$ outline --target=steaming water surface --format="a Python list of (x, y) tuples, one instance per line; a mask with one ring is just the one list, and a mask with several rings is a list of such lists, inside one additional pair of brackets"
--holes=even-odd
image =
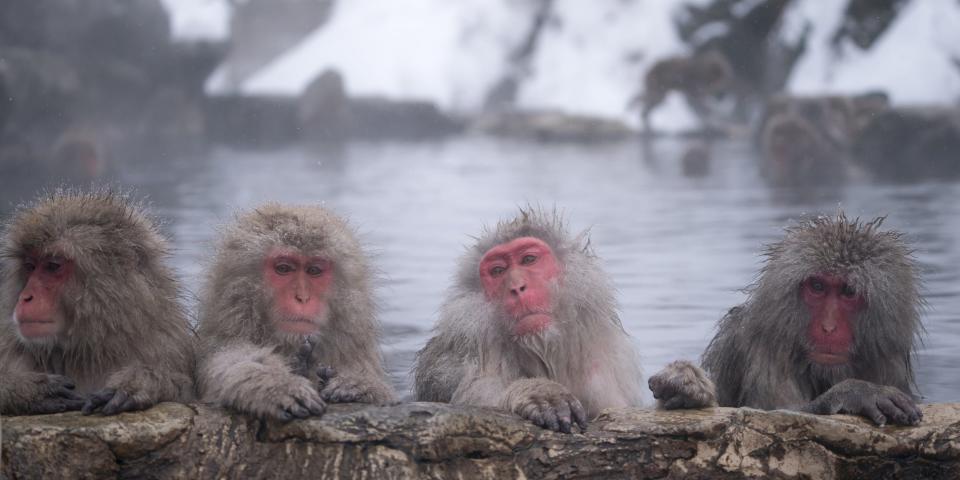
[[(686, 145), (680, 141), (663, 141), (646, 150), (632, 142), (600, 146), (531, 143), (468, 137), (439, 143), (413, 144), (354, 144), (337, 151), (308, 147), (256, 152), (215, 149), (202, 155), (161, 162), (142, 162), (116, 167), (117, 182), (149, 197), (175, 247), (174, 262), (190, 293), (198, 289), (216, 225), (230, 220), (232, 211), (270, 200), (285, 202), (321, 202), (348, 217), (359, 231), (379, 273), (378, 290), (384, 326), (383, 347), (391, 375), (400, 390), (408, 394), (413, 353), (424, 344), (454, 270), (455, 261), (482, 226), (513, 215), (518, 207), (530, 203), (563, 209), (573, 231), (591, 229), (592, 242), (619, 290), (623, 323), (641, 353), (647, 375), (676, 358), (697, 358), (713, 334), (714, 325), (727, 309), (745, 299), (741, 289), (749, 284), (760, 266), (762, 245), (779, 237), (784, 226), (804, 214), (835, 211), (841, 205), (852, 216), (888, 215), (886, 226), (907, 231), (923, 269), (928, 309), (924, 317), (927, 331), (916, 363), (919, 387), (927, 402), (960, 401), (957, 366), (960, 361), (960, 185), (943, 183), (897, 186), (858, 182), (835, 191), (792, 191), (772, 189), (759, 180), (749, 147), (738, 143), (713, 144), (710, 172), (701, 178), (684, 177), (679, 162)], [(33, 196), (35, 189), (20, 185), (0, 192), (0, 211), (8, 212), (13, 203)]]

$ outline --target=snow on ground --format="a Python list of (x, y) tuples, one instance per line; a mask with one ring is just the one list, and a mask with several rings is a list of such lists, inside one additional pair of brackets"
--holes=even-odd
[(951, 61), (951, 57), (960, 59), (960, 10), (955, 0), (926, 0), (910, 2), (870, 51), (864, 52), (852, 44), (843, 45), (839, 52), (834, 52), (829, 40), (841, 20), (843, 3), (818, 0), (802, 0), (788, 15), (788, 28), (810, 21), (813, 27), (810, 45), (795, 69), (788, 85), (790, 91), (798, 93), (855, 93), (873, 89), (880, 89), (888, 92), (895, 103), (941, 103), (954, 101), (960, 97), (960, 72)]
[[(536, 2), (513, 0), (351, 0), (337, 2), (331, 21), (242, 83), (241, 93), (297, 95), (326, 68), (335, 68), (343, 74), (350, 94), (431, 100), (444, 109), (470, 112), (479, 108), (490, 88), (503, 76), (509, 65), (509, 57), (529, 29)], [(638, 91), (642, 73), (660, 58), (685, 52), (675, 33), (672, 18), (680, 4), (691, 0), (556, 0), (553, 20), (546, 27), (518, 92), (518, 104), (524, 108), (548, 109), (620, 119), (636, 126), (637, 113), (626, 108), (629, 101)], [(794, 39), (808, 21), (813, 27), (810, 43), (787, 86), (796, 93), (850, 93), (873, 89), (885, 89), (897, 103), (948, 102), (960, 98), (960, 76), (950, 57), (960, 58), (960, 11), (955, 0), (926, 0), (910, 2), (872, 50), (866, 53), (848, 44), (835, 53), (828, 41), (841, 19), (844, 2), (800, 0), (788, 11), (781, 35)], [(176, 38), (221, 38), (227, 34), (229, 14), (227, 0), (163, 0), (171, 12)], [(652, 116), (655, 128), (674, 132), (696, 126), (696, 120), (683, 100), (674, 93)], [(207, 83), (210, 93), (222, 93), (225, 89), (215, 76)]]
[[(586, 2), (579, 0), (557, 0), (555, 8), (558, 21), (545, 31), (532, 66), (532, 75), (520, 90), (519, 104), (531, 108), (555, 108), (567, 111), (621, 119), (635, 125), (638, 118), (637, 112), (626, 109), (628, 102), (637, 93), (643, 72), (659, 59), (685, 52), (682, 43), (675, 33), (672, 18), (679, 1), (635, 1), (605, 0)], [(658, 130), (686, 129), (696, 125), (688, 107), (680, 98), (671, 98), (655, 111), (652, 121)]]
[(338, 2), (327, 26), (313, 33), (291, 51), (277, 59), (245, 82), (241, 88), (242, 93), (299, 95), (315, 77), (328, 68), (335, 68), (343, 74), (348, 91), (352, 94), (433, 100), (442, 108), (453, 110), (473, 110), (480, 106), (487, 91), (504, 72), (509, 53), (522, 39), (531, 17), (528, 9), (509, 0), (390, 0), (352, 0)]
[(170, 15), (171, 19), (173, 37), (177, 40), (196, 40), (201, 39), (218, 40), (227, 38), (229, 31), (229, 15), (230, 9), (226, 0), (161, 0)]

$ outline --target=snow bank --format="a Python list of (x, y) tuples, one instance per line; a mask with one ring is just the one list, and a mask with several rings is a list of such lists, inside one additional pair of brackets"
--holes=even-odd
[(226, 0), (161, 0), (171, 17), (172, 33), (175, 40), (219, 40), (227, 38), (229, 31), (229, 14), (230, 10)]
[(448, 110), (473, 110), (480, 106), (487, 91), (504, 72), (510, 50), (521, 41), (532, 14), (509, 0), (407, 0), (403, 1), (351, 0), (338, 2), (328, 25), (313, 33), (291, 51), (277, 59), (245, 82), (240, 89), (244, 93), (298, 95), (320, 72), (333, 67), (343, 73), (349, 93), (356, 95), (378, 95), (397, 98), (429, 99)]
[[(680, 1), (632, 1), (608, 0), (585, 2), (581, 0), (557, 0), (556, 13), (558, 21), (548, 27), (543, 36), (532, 67), (532, 74), (520, 91), (519, 102), (521, 106), (531, 108), (555, 108), (567, 111), (620, 119), (636, 125), (637, 111), (628, 111), (626, 105), (638, 89), (642, 75), (653, 63), (664, 57), (684, 53), (684, 47), (674, 30), (672, 16)], [(696, 125), (687, 105), (676, 94), (654, 113), (652, 121), (657, 130), (685, 129)]]
[[(455, 111), (474, 111), (481, 107), (487, 93), (509, 68), (509, 56), (522, 41), (532, 22), (536, 2), (519, 2), (508, 0), (407, 0), (403, 1), (355, 0), (338, 4), (329, 23), (243, 83), (240, 89), (242, 93), (298, 95), (323, 69), (335, 68), (343, 74), (351, 94), (432, 100), (442, 108)], [(636, 92), (642, 72), (655, 60), (682, 51), (682, 44), (673, 31), (671, 15), (679, 0), (651, 2), (612, 0), (558, 0), (554, 20), (547, 26), (517, 99), (521, 107), (536, 109), (558, 109), (568, 112), (616, 118), (636, 125), (636, 113), (625, 108)], [(679, 98), (671, 98), (654, 116), (655, 125), (663, 129), (695, 126), (693, 115)], [(220, 83), (210, 83), (215, 91)]]
[(955, 0), (925, 0), (909, 2), (894, 22), (869, 51), (864, 52), (852, 44), (845, 44), (836, 52), (830, 44), (830, 37), (841, 21), (844, 2), (824, 2), (820, 0), (801, 0), (787, 15), (787, 29), (795, 30), (807, 20), (813, 27), (810, 44), (807, 51), (798, 63), (788, 84), (788, 90), (797, 93), (852, 93), (872, 89), (880, 89), (888, 92), (895, 103), (941, 103), (954, 101), (960, 97), (960, 73), (951, 62), (951, 57), (960, 58), (960, 8)]

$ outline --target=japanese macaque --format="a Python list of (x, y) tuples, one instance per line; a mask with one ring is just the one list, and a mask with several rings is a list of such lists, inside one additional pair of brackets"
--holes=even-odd
[(261, 418), (270, 418), (285, 421), (324, 413), (326, 402), (389, 403), (395, 396), (387, 382), (378, 345), (379, 332), (366, 257), (346, 222), (320, 206), (285, 206), (271, 203), (239, 215), (236, 221), (224, 231), (201, 297), (199, 332), (202, 352), (197, 382), (202, 399)]
[[(848, 219), (841, 213), (836, 218), (818, 217), (789, 228), (784, 239), (768, 247), (766, 262), (745, 303), (730, 310), (718, 324), (718, 331), (702, 357), (703, 366), (716, 386), (716, 398), (720, 406), (746, 406), (765, 409), (789, 409), (818, 414), (846, 413), (864, 416), (881, 426), (888, 422), (904, 425), (916, 425), (923, 417), (912, 396), (914, 381), (911, 358), (921, 328), (918, 268), (899, 232), (880, 230), (882, 217), (869, 222)], [(688, 362), (675, 362), (649, 380), (651, 389), (663, 408), (693, 408), (712, 405), (713, 393), (704, 373)]]
[(671, 91), (678, 91), (683, 95), (687, 103), (699, 118), (705, 122), (709, 114), (708, 100), (712, 97), (719, 97), (732, 91), (734, 86), (734, 75), (729, 60), (718, 51), (712, 50), (704, 53), (688, 57), (672, 57), (661, 60), (654, 64), (646, 73), (643, 80), (644, 90), (631, 101), (630, 106), (640, 104), (643, 128), (646, 133), (651, 133), (650, 115), (666, 98)]
[(889, 108), (889, 98), (882, 92), (868, 92), (857, 96), (802, 96), (778, 95), (770, 98), (758, 131), (757, 141), (760, 152), (760, 170), (765, 178), (776, 185), (807, 185), (838, 184), (845, 181), (849, 173), (848, 158), (852, 146), (867, 124), (877, 115)]
[(122, 195), (101, 190), (87, 193), (60, 191), (19, 210), (8, 224), (2, 242), (3, 279), (0, 288), (0, 310), (4, 316), (0, 330), (0, 413), (13, 415), (50, 413), (81, 409), (87, 414), (98, 411), (106, 415), (147, 408), (161, 401), (189, 402), (193, 396), (193, 337), (183, 308), (178, 301), (180, 292), (170, 269), (164, 263), (168, 254), (168, 245), (141, 208)]
[(503, 408), (550, 430), (569, 432), (576, 426), (585, 429), (587, 421), (607, 407), (638, 406), (641, 402), (641, 373), (636, 353), (620, 322), (612, 286), (591, 249), (586, 233), (571, 238), (559, 216), (534, 209), (521, 211), (517, 218), (499, 224), (493, 231), (486, 230), (461, 261), (456, 280), (443, 305), (434, 335), (418, 354), (415, 370), (415, 395), (418, 400)]

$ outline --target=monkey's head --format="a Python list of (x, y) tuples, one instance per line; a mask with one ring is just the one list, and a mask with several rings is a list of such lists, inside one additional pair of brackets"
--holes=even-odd
[(767, 296), (765, 303), (768, 334), (798, 346), (795, 354), (804, 356), (811, 366), (827, 371), (865, 367), (859, 363), (879, 359), (909, 357), (914, 339), (919, 330), (919, 311), (922, 302), (919, 297), (917, 270), (908, 248), (897, 231), (879, 231), (883, 217), (867, 222), (849, 220), (841, 213), (834, 217), (818, 217), (789, 228), (784, 239), (768, 248), (768, 259), (752, 298)]
[[(540, 335), (563, 328), (563, 323), (576, 321), (575, 312), (579, 306), (588, 309), (590, 305), (606, 305), (606, 298), (593, 302), (589, 295), (605, 296), (609, 290), (606, 277), (600, 270), (590, 249), (586, 234), (571, 239), (561, 217), (555, 212), (548, 213), (536, 208), (521, 209), (519, 216), (507, 221), (501, 222), (492, 230), (486, 230), (463, 263), (459, 276), (460, 284), (473, 293), (504, 322), (507, 332), (515, 338)], [(609, 312), (609, 318), (616, 318), (615, 312)]]
[(19, 338), (28, 343), (48, 344), (83, 339), (93, 345), (109, 335), (134, 329), (122, 319), (103, 312), (121, 312), (134, 315), (144, 307), (141, 303), (150, 287), (144, 274), (150, 271), (161, 272), (160, 257), (167, 253), (167, 244), (138, 205), (131, 204), (125, 196), (104, 190), (87, 193), (60, 191), (19, 209), (7, 227), (2, 246), (4, 269), (2, 306), (12, 320)]
[[(352, 318), (350, 311), (358, 301), (368, 297), (368, 269), (360, 247), (347, 224), (330, 211), (318, 206), (287, 206), (271, 203), (239, 215), (236, 223), (227, 229), (213, 269), (213, 293), (224, 302), (236, 301), (241, 305), (251, 305), (260, 334), (294, 338), (313, 334), (328, 327), (335, 318)], [(236, 318), (247, 318), (250, 314), (237, 314)]]

